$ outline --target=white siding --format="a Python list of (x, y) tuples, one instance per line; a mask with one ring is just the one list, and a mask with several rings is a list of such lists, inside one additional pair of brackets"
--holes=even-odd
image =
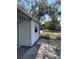
[[(21, 20), (17, 23), (20, 24), (17, 26), (19, 26), (17, 30), (18, 30), (17, 33), (18, 34), (17, 37), (17, 44), (19, 44), (19, 46), (32, 46), (39, 38), (39, 24), (36, 22), (32, 20)], [(37, 27), (38, 31), (36, 33), (35, 30), (35, 25)]]
[(19, 23), (19, 45), (22, 46), (31, 46), (31, 22), (28, 20), (21, 20)]
[[(31, 21), (31, 45), (32, 45), (39, 39), (39, 24), (36, 22), (32, 20)], [(38, 32), (35, 32), (35, 25), (37, 27), (38, 31)]]

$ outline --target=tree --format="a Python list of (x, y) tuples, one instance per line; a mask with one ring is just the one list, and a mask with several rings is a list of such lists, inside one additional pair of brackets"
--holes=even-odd
[[(48, 0), (19, 0), (17, 1), (21, 2), (21, 6), (25, 8), (23, 9), (26, 9), (29, 13), (31, 15), (39, 20), (45, 19), (44, 16), (46, 14), (47, 14), (52, 18), (50, 19), (54, 18), (57, 18), (60, 14), (61, 16), (61, 11), (58, 10), (60, 5), (61, 5), (61, 0), (57, 0), (53, 3), (52, 3), (49, 5), (47, 1)], [(26, 1), (25, 2), (25, 3), (22, 2)], [(19, 3), (18, 2), (18, 4), (19, 4)]]
[(56, 30), (56, 26), (60, 25), (59, 24), (59, 21), (55, 18), (50, 21), (44, 22), (46, 23), (42, 25), (44, 25), (43, 28), (45, 29), (52, 30)]

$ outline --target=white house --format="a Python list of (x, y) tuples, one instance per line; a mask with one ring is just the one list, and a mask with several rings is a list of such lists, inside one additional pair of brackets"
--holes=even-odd
[(39, 22), (32, 17), (27, 14), (28, 13), (24, 11), (21, 7), (17, 6), (17, 45), (20, 46), (32, 46), (39, 38)]

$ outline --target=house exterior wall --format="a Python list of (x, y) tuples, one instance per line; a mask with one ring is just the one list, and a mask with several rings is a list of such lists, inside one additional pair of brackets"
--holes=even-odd
[[(17, 46), (32, 46), (39, 38), (39, 24), (33, 20), (19, 20), (17, 23)], [(37, 32), (35, 32), (35, 27), (37, 27)]]
[(19, 22), (17, 22), (17, 46), (19, 46)]
[(22, 46), (31, 46), (31, 22), (28, 20), (21, 20), (19, 23), (19, 45)]
[[(31, 21), (31, 45), (33, 45), (39, 38), (39, 24), (36, 22), (32, 20)], [(37, 32), (35, 32), (35, 27), (37, 27)]]

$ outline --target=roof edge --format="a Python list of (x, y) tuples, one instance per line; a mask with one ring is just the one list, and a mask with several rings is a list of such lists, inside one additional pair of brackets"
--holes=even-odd
[(32, 21), (33, 20), (40, 24), (39, 20), (38, 22), (37, 19), (34, 18), (36, 17), (33, 17), (26, 12), (26, 11), (21, 8), (23, 7), (20, 7), (17, 3), (17, 11), (18, 11), (24, 14), (24, 15), (29, 17), (29, 19), (30, 17)]

